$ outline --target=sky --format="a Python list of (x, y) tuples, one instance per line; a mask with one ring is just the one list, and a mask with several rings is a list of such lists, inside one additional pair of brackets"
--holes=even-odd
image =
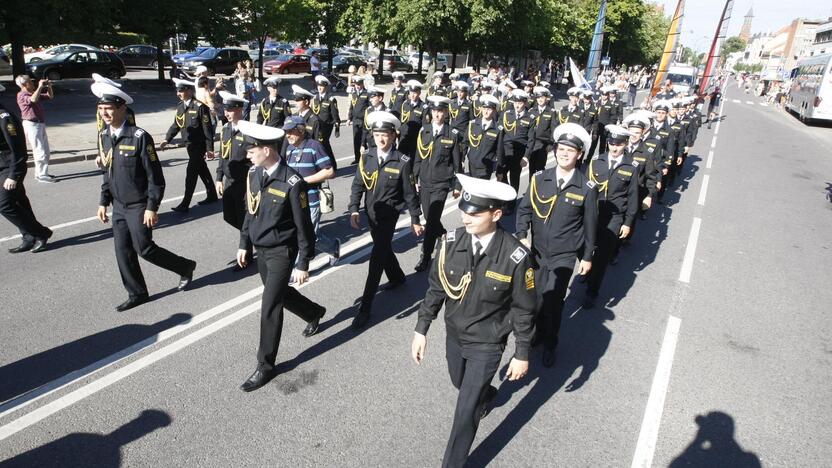
[[(776, 31), (798, 17), (814, 19), (824, 19), (832, 16), (832, 3), (827, 0), (734, 0), (733, 8), (728, 30), (728, 37), (738, 35), (749, 8), (753, 7), (754, 16), (751, 30), (752, 34), (759, 32)], [(681, 40), (683, 45), (704, 52), (709, 48), (726, 0), (686, 0), (683, 22), (683, 32)], [(664, 3), (666, 16), (672, 15), (678, 0), (646, 0), (653, 3)]]

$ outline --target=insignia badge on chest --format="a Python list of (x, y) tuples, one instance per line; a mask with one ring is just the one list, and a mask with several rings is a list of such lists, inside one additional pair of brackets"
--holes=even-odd
[(517, 264), (519, 264), (527, 254), (525, 250), (521, 247), (517, 247), (513, 252), (510, 257), (512, 261), (513, 261)]
[(446, 240), (451, 242), (455, 241), (456, 230), (450, 230), (452, 231), (448, 231), (446, 235)]

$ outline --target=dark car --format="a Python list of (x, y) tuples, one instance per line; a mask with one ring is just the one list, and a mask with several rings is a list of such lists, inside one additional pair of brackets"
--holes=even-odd
[(200, 46), (193, 51), (183, 52), (176, 54), (172, 56), (172, 61), (178, 65), (176, 66), (182, 66), (182, 63), (190, 59), (199, 55), (208, 49), (213, 49), (213, 47), (207, 46)]
[(118, 79), (126, 74), (125, 66), (121, 59), (115, 53), (100, 51), (77, 51), (61, 53), (50, 59), (32, 63), (26, 64), (26, 73), (37, 79), (47, 78), (53, 81), (69, 78), (89, 78), (94, 72), (112, 79)]
[(236, 48), (218, 48), (216, 49), (207, 49), (199, 55), (186, 60), (181, 66), (183, 70), (189, 73), (194, 73), (197, 67), (201, 65), (207, 67), (209, 75), (220, 74), (232, 74), (236, 69), (236, 63), (251, 59), (247, 50)]
[(304, 73), (310, 73), (310, 67), (309, 56), (304, 54), (297, 54), (295, 55), (283, 55), (279, 56), (273, 60), (264, 63), (264, 71), (273, 74)]
[[(116, 53), (121, 59), (127, 67), (148, 67), (158, 69), (157, 54), (157, 48), (149, 45), (130, 45), (121, 49)], [(170, 65), (171, 59), (167, 53), (163, 54), (163, 66)]]
[(413, 72), (413, 67), (406, 58), (399, 55), (384, 55), (384, 64), (383, 71), (388, 72), (400, 71)]
[[(333, 57), (333, 73), (346, 73), (351, 65), (357, 69), (362, 66), (366, 67), (367, 63), (365, 59), (362, 56), (341, 54)], [(323, 71), (327, 69), (327, 63), (323, 62), (322, 63), (321, 67)]]

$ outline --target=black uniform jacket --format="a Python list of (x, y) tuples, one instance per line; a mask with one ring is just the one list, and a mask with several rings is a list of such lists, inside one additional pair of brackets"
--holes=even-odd
[(246, 147), (243, 136), (238, 129), (233, 129), (231, 121), (222, 126), (220, 137), (220, 154), (219, 163), (216, 170), (216, 180), (221, 181), (226, 180), (229, 185), (237, 182), (245, 184), (246, 176), (251, 166), (246, 154)]
[(337, 102), (335, 96), (329, 95), (322, 97), (318, 94), (316, 94), (311, 101), (310, 105), (312, 110), (318, 118), (321, 124), (331, 126), (340, 123), (340, 117)]
[(393, 88), (391, 91), (391, 96), (389, 101), (388, 106), (391, 112), (397, 113), (401, 113), (403, 103), (408, 99), (409, 89), (403, 86), (399, 88)]
[(452, 98), (449, 104), (450, 125), (460, 133), (466, 131), (469, 120), (471, 120), (473, 107), (470, 99), (466, 97), (461, 104), (458, 98)]
[(657, 129), (654, 123), (651, 127), (649, 137), (658, 140), (661, 150), (661, 154), (657, 155), (660, 170), (666, 166), (666, 161), (674, 155), (676, 150), (676, 139), (675, 132), (666, 121), (663, 121)]
[(386, 221), (395, 221), (399, 218), (400, 208), (403, 204), (408, 208), (411, 218), (411, 224), (418, 224), (420, 220), (421, 210), (412, 175), (410, 157), (393, 148), (380, 168), (377, 148), (370, 148), (361, 158), (357, 167), (352, 186), (349, 207), (349, 213), (358, 213), (362, 197), (369, 217), (375, 223)]
[(482, 119), (470, 120), (463, 136), (465, 142), (468, 149), (467, 157), (469, 168), (475, 167), (481, 169), (500, 159), (503, 148), (503, 132), (498, 126), (495, 120), (492, 120), (487, 128), (483, 129)]
[(410, 100), (406, 100), (401, 106), (401, 110), (400, 119), (402, 123), (400, 130), (399, 142), (408, 142), (415, 145), (416, 136), (422, 127), (430, 122), (430, 112), (427, 104), (420, 100), (416, 101), (415, 105)]
[(260, 103), (258, 109), (257, 123), (260, 124), (278, 128), (283, 126), (286, 117), (291, 115), (289, 101), (278, 94), (273, 103), (268, 95)]
[(581, 125), (583, 124), (584, 112), (579, 105), (574, 106), (570, 111), (569, 105), (566, 105), (559, 110), (558, 113), (559, 124), (568, 123), (575, 123)]
[(527, 147), (528, 149), (527, 153), (541, 149), (553, 143), (552, 137), (554, 129), (558, 124), (556, 118), (556, 114), (551, 107), (547, 106), (541, 111), (539, 106), (535, 105), (529, 112), (535, 121), (534, 126), (531, 130)]
[(536, 172), (533, 176), (534, 190), (530, 187), (519, 204), (516, 221), (516, 236), (521, 239), (526, 238), (530, 231), (532, 236), (532, 250), (537, 261), (542, 266), (552, 266), (559, 256), (566, 253), (574, 253), (581, 256), (582, 260), (591, 261), (596, 241), (598, 210), (597, 205), (598, 195), (597, 186), (576, 168), (572, 176), (559, 192), (557, 188), (556, 167), (545, 170)]
[(649, 137), (646, 139), (642, 139), (628, 154), (637, 165), (638, 183), (639, 187), (643, 187), (651, 196), (657, 194), (657, 182), (662, 179), (659, 167), (661, 153), (660, 142), (654, 138)]
[(241, 233), (239, 249), (250, 250), (251, 246), (260, 247), (269, 247), (286, 246), (299, 252), (296, 268), (302, 271), (308, 271), (309, 261), (314, 257), (315, 239), (314, 227), (311, 220), (306, 191), (307, 187), (302, 177), (281, 160), (273, 175), (269, 176), (262, 167), (253, 167), (248, 174), (248, 201), (259, 196), (259, 201), (254, 208), (250, 202)]
[(608, 153), (603, 153), (592, 158), (586, 168), (588, 178), (598, 185), (599, 197), (599, 217), (602, 221), (609, 220), (608, 228), (615, 231), (619, 229), (622, 223), (627, 226), (632, 226), (639, 207), (638, 201), (638, 168), (639, 164), (626, 154), (622, 156), (620, 164), (615, 169), (609, 170)]
[(161, 164), (156, 153), (152, 136), (142, 129), (125, 123), (120, 135), (117, 139), (111, 137), (109, 128), (105, 128), (100, 135), (105, 162), (99, 206), (107, 206), (114, 200), (126, 205), (139, 204), (146, 204), (146, 210), (157, 212), (164, 195), (165, 183)]
[(348, 119), (353, 122), (353, 126), (363, 124), (364, 112), (369, 105), (369, 99), (366, 90), (362, 90), (359, 94), (354, 93), (350, 95), (350, 105), (348, 109)]
[(416, 154), (414, 158), (414, 174), (421, 188), (430, 189), (449, 189), (453, 186), (459, 189), (459, 183), (455, 181), (455, 174), (462, 171), (462, 162), (458, 132), (445, 123), (439, 134), (434, 138), (432, 124), (426, 124), (418, 134)]
[(23, 180), (27, 171), (27, 166), (26, 162), (28, 157), (26, 149), (26, 144), (23, 127), (17, 116), (8, 112), (5, 108), (0, 107), (0, 133), (2, 133), (2, 138), (0, 138), (0, 183), (3, 183), (7, 178), (19, 182)]
[(620, 102), (609, 100), (609, 98), (606, 102), (598, 100), (597, 109), (597, 121), (599, 128), (609, 124), (614, 124), (622, 120), (622, 112)]
[(187, 144), (197, 143), (205, 144), (207, 149), (213, 151), (214, 143), (214, 130), (212, 126), (209, 108), (196, 99), (191, 99), (187, 107), (184, 102), (180, 102), (177, 107), (174, 122), (166, 133), (165, 141), (170, 142), (181, 130), (183, 139)]
[(597, 119), (597, 110), (594, 104), (592, 103), (585, 105), (582, 99), (579, 108), (582, 113), (582, 119), (581, 124), (587, 132), (591, 133), (594, 129)]
[[(429, 276), (429, 289), (420, 307), (415, 332), (426, 334), (432, 321), (436, 318), (443, 305), (445, 310), (446, 331), (464, 346), (491, 345), (505, 345), (508, 336), (513, 330), (515, 337), (515, 358), (526, 361), (529, 355), (536, 301), (534, 274), (528, 252), (513, 236), (498, 227), (479, 262), (474, 266), (472, 236), (466, 233), (464, 227), (448, 232), (438, 243), (436, 255)], [(470, 272), (470, 282), (464, 296), (460, 300), (450, 299), (443, 286), (443, 277), (451, 287), (457, 285)], [(444, 261), (440, 259), (444, 245)], [(440, 264), (443, 270), (440, 278)]]

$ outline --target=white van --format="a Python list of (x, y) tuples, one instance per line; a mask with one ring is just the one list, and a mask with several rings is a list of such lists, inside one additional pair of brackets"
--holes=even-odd
[(687, 96), (692, 88), (696, 85), (696, 78), (699, 70), (695, 67), (684, 65), (673, 65), (669, 67), (665, 80), (670, 80), (672, 83), (673, 91), (680, 95)]
[(792, 71), (790, 77), (792, 84), (786, 103), (787, 109), (798, 116), (802, 121), (821, 120), (832, 120), (832, 74), (829, 69), (832, 62), (832, 54), (824, 54), (798, 60), (796, 67)]

